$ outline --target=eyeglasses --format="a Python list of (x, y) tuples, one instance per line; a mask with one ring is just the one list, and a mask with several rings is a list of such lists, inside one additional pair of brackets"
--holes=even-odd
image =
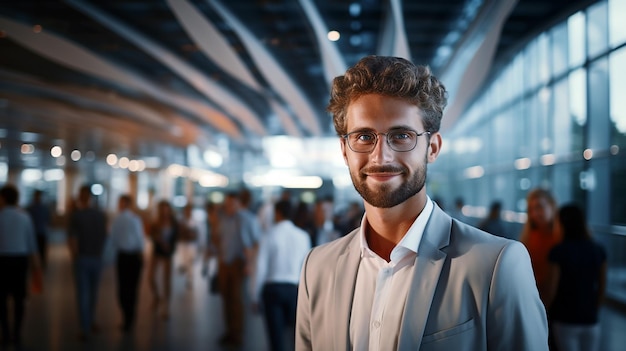
[(432, 133), (427, 131), (420, 133), (410, 129), (399, 129), (395, 130), (391, 130), (386, 133), (382, 133), (371, 131), (356, 131), (340, 136), (346, 140), (351, 150), (358, 153), (370, 153), (374, 150), (378, 140), (378, 135), (382, 135), (386, 136), (386, 140), (391, 149), (397, 152), (407, 152), (413, 150), (416, 146), (418, 137), (425, 134), (429, 135)]

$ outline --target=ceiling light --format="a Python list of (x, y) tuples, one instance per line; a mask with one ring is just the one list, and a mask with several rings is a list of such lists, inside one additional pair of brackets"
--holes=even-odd
[(593, 150), (589, 149), (585, 149), (583, 153), (583, 156), (585, 160), (589, 160), (592, 159), (593, 155)]
[(59, 146), (53, 146), (50, 152), (52, 157), (56, 158), (62, 155), (62, 148)]
[(530, 168), (531, 164), (531, 162), (530, 158), (520, 158), (514, 161), (514, 165), (517, 170), (524, 170)]
[(30, 144), (22, 144), (21, 149), (21, 153), (24, 154), (30, 154), (34, 153), (35, 148), (34, 145)]
[(121, 157), (119, 160), (119, 167), (124, 169), (128, 168), (130, 161), (127, 157)]
[(108, 165), (112, 166), (116, 164), (118, 160), (118, 157), (114, 154), (110, 154), (106, 157), (106, 161)]
[(351, 3), (349, 7), (349, 12), (351, 16), (356, 17), (360, 15), (361, 11), (361, 5), (358, 3)]
[(76, 162), (77, 161), (79, 161), (81, 157), (81, 152), (78, 150), (73, 150), (70, 155), (71, 159)]
[(328, 31), (327, 38), (331, 41), (338, 41), (340, 37), (340, 33), (337, 31), (332, 30), (334, 31)]

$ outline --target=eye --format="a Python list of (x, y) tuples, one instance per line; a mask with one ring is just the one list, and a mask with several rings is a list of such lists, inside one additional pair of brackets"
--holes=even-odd
[(355, 133), (354, 136), (355, 141), (359, 142), (360, 143), (371, 143), (375, 141), (376, 136), (372, 133), (364, 132), (360, 132), (362, 133)]
[(414, 138), (414, 134), (410, 131), (397, 131), (389, 133), (389, 137), (391, 141), (403, 142), (412, 140)]

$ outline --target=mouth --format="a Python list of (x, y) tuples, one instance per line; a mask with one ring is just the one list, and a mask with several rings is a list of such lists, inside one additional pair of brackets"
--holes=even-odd
[(399, 169), (387, 169), (383, 170), (363, 170), (363, 175), (373, 180), (381, 182), (387, 181), (397, 177), (401, 176), (403, 172)]

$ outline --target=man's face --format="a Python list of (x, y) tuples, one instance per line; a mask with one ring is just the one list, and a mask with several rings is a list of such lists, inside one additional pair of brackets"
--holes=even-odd
[[(384, 208), (390, 208), (402, 203), (423, 190), (426, 178), (426, 165), (436, 159), (441, 145), (441, 138), (438, 132), (432, 134), (430, 140), (426, 134), (417, 137), (417, 144), (413, 150), (405, 152), (393, 151), (387, 142), (386, 135), (378, 134), (378, 141), (371, 153), (359, 153), (352, 151), (345, 140), (341, 143), (344, 159), (349, 168), (351, 177), (356, 189), (366, 202), (375, 207)], [(347, 132), (362, 131), (369, 131), (380, 133), (386, 133), (390, 130), (400, 128), (414, 131), (421, 133), (425, 131), (423, 126), (421, 114), (418, 107), (400, 99), (374, 94), (369, 94), (361, 97), (350, 104), (347, 111)]]

